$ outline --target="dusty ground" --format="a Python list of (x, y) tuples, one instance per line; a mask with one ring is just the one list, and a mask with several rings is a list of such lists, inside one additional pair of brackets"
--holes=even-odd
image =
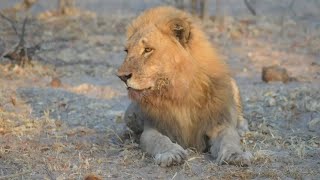
[[(223, 22), (209, 21), (203, 24), (212, 42), (226, 58), (233, 70), (242, 92), (245, 115), (249, 122), (251, 132), (242, 140), (244, 148), (254, 154), (252, 166), (245, 168), (226, 165), (220, 167), (207, 155), (190, 151), (189, 159), (183, 165), (167, 168), (161, 168), (154, 164), (152, 158), (144, 154), (127, 132), (122, 120), (123, 113), (129, 102), (123, 85), (114, 74), (116, 69), (124, 58), (123, 47), (125, 26), (133, 17), (125, 17), (118, 18), (99, 17), (95, 19), (68, 18), (56, 19), (45, 22), (34, 20), (27, 28), (27, 36), (26, 41), (29, 46), (44, 41), (41, 51), (34, 58), (33, 65), (24, 68), (10, 65), (10, 61), (2, 57), (0, 67), (0, 179), (81, 179), (88, 174), (96, 174), (105, 179), (320, 179), (320, 28), (286, 18), (283, 22), (271, 18), (257, 17), (240, 18), (224, 17)], [(261, 67), (277, 64), (287, 69), (289, 74), (297, 80), (286, 84), (278, 83), (265, 84), (261, 79)], [(10, 49), (18, 40), (6, 22), (0, 19), (0, 49)], [(59, 78), (62, 83), (54, 86), (50, 83), (53, 78)]]

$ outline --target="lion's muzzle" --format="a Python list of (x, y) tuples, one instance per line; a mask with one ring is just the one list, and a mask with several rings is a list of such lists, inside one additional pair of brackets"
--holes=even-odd
[(127, 81), (132, 77), (132, 73), (119, 73), (118, 71), (117, 75), (126, 85), (127, 83)]

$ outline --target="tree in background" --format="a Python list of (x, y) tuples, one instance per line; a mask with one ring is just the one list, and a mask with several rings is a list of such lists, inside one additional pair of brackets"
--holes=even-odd
[(15, 17), (17, 13), (22, 12), (28, 11), (34, 4), (38, 2), (38, 0), (23, 0), (22, 2), (16, 3), (13, 7), (7, 8), (1, 11), (3, 12), (10, 15), (10, 16)]
[[(209, 8), (208, 0), (189, 0), (190, 8), (191, 6), (191, 11), (193, 15), (199, 15), (201, 19), (205, 19), (204, 20), (209, 18)], [(163, 0), (165, 3), (172, 4), (178, 8), (181, 9), (185, 9), (186, 5), (185, 4), (185, 0), (172, 0), (174, 1), (167, 0)], [(256, 1), (252, 2), (250, 1), (252, 0), (243, 0), (243, 1), (245, 5), (252, 15), (256, 15), (256, 11), (253, 7), (252, 4)], [(220, 0), (216, 0), (215, 7), (215, 16), (218, 17), (221, 15), (221, 14), (220, 10), (222, 1)]]
[(208, 1), (206, 0), (191, 0), (191, 11), (193, 15), (196, 15), (199, 9), (200, 18), (206, 20), (204, 19), (208, 19), (209, 16), (208, 11)]
[(182, 9), (186, 8), (184, 6), (184, 0), (175, 0), (175, 4), (177, 8)]
[(189, 4), (185, 4), (185, 0), (163, 0), (164, 3), (175, 6), (176, 7), (183, 10), (188, 9), (187, 7), (190, 7), (191, 9), (192, 14), (195, 15), (200, 16), (200, 18), (205, 19), (206, 19), (209, 17), (208, 10), (208, 1), (206, 0), (188, 0), (189, 2)]

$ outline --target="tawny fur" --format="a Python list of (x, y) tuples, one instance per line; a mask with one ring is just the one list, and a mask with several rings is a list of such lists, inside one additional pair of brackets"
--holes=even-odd
[[(125, 61), (118, 71), (118, 74), (122, 75), (130, 72), (132, 76), (127, 84), (135, 89), (142, 91), (129, 91), (129, 95), (134, 102), (136, 102), (145, 117), (153, 127), (163, 134), (167, 136), (174, 142), (176, 142), (184, 148), (191, 147), (195, 148), (199, 151), (203, 151), (208, 148), (208, 139), (213, 139), (221, 134), (223, 130), (229, 128), (236, 129), (237, 126), (245, 124), (245, 120), (242, 115), (242, 110), (241, 101), (238, 88), (235, 82), (230, 75), (229, 68), (210, 43), (198, 24), (190, 15), (182, 11), (169, 7), (158, 7), (146, 11), (132, 22), (127, 31), (128, 45), (127, 43), (128, 55)], [(155, 48), (153, 54), (147, 54), (141, 58), (141, 52), (143, 52), (143, 44), (150, 44), (155, 46), (160, 43), (165, 50)], [(172, 35), (172, 27), (176, 26), (175, 22), (182, 23), (185, 38)], [(151, 89), (143, 91), (149, 85)]]

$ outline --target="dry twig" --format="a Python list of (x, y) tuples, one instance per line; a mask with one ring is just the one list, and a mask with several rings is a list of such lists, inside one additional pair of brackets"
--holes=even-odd
[(26, 26), (29, 21), (28, 17), (25, 17), (23, 21), (21, 32), (22, 33), (19, 33), (16, 26), (17, 26), (17, 22), (9, 18), (0, 12), (0, 16), (8, 22), (11, 26), (15, 33), (19, 38), (19, 42), (7, 51), (3, 53), (0, 57), (1, 58), (5, 57), (15, 62), (21, 66), (24, 67), (24, 65), (31, 63), (32, 56), (34, 55), (36, 51), (40, 49), (40, 45), (38, 44), (32, 47), (27, 48), (25, 45), (26, 27)]
[(53, 174), (49, 169), (48, 165), (45, 161), (45, 170), (50, 179), (51, 180), (55, 180), (56, 179)]
[(255, 9), (253, 8), (248, 0), (244, 0), (244, 2), (246, 6), (252, 15), (256, 16), (257, 15)]
[(0, 12), (0, 16), (9, 23), (12, 28), (16, 34), (16, 35), (20, 35), (19, 34), (17, 30), (16, 25), (17, 22), (13, 21), (15, 20), (12, 20), (4, 15), (4, 14)]

